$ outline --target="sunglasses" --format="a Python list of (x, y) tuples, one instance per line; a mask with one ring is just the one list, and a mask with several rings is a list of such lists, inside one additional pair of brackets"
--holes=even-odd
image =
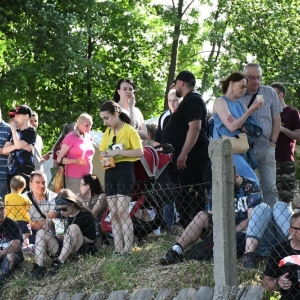
[(69, 207), (73, 204), (68, 205), (67, 207), (63, 207), (61, 208), (55, 207), (55, 210), (58, 212), (67, 212)]

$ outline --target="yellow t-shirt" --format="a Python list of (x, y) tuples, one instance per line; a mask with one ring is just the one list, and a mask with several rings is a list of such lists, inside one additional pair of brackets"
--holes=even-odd
[[(122, 144), (123, 146), (123, 150), (131, 150), (142, 149), (142, 145), (141, 140), (136, 130), (130, 125), (126, 123), (125, 122), (123, 126), (121, 129), (117, 134), (116, 136), (116, 140), (114, 144)], [(113, 144), (114, 130), (109, 128), (107, 128), (105, 132), (99, 149), (100, 151), (104, 151), (108, 150), (111, 145)], [(133, 162), (138, 160), (140, 158), (122, 157), (117, 156), (116, 155), (115, 160), (116, 163), (125, 161), (129, 162)]]
[(16, 221), (25, 221), (29, 223), (30, 221), (30, 216), (28, 212), (29, 209), (32, 204), (31, 200), (25, 196), (21, 194), (15, 193), (11, 193), (6, 195), (4, 199), (6, 212), (6, 216)]

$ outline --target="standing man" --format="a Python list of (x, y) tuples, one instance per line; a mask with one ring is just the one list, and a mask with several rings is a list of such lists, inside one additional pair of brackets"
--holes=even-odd
[(3, 153), (3, 148), (11, 132), (10, 126), (5, 122), (2, 119), (1, 106), (0, 109), (0, 196), (3, 200), (8, 190), (7, 183), (7, 178), (6, 174), (7, 166), (7, 162), (8, 156), (4, 154)]
[(207, 135), (207, 112), (205, 103), (199, 93), (194, 90), (196, 82), (194, 74), (188, 71), (182, 71), (177, 76), (174, 82), (177, 97), (184, 97), (176, 111), (173, 112), (166, 127), (163, 132), (161, 142), (171, 144), (174, 148), (173, 164), (178, 174), (182, 188), (181, 196), (177, 198), (176, 208), (180, 216), (180, 224), (185, 228), (200, 210), (205, 210), (206, 205), (204, 188), (204, 176), (205, 170), (209, 163), (208, 149), (209, 143)]
[(7, 217), (6, 218), (4, 203), (0, 200), (0, 266), (0, 284), (1, 286), (4, 282), (12, 272), (12, 271), (20, 266), (24, 259), (21, 248), (22, 242), (23, 241), (21, 232), (18, 224), (14, 221)]
[(259, 64), (253, 63), (249, 63), (244, 68), (244, 72), (248, 80), (247, 85), (247, 90), (243, 97), (239, 99), (249, 108), (255, 100), (256, 95), (262, 95), (264, 102), (262, 107), (253, 113), (254, 116), (263, 130), (262, 135), (258, 138), (254, 138), (255, 142), (252, 152), (259, 165), (258, 169), (259, 173), (261, 186), (263, 193), (265, 202), (272, 207), (278, 200), (276, 194), (276, 172), (275, 149), (280, 129), (280, 113), (282, 109), (276, 93), (271, 87), (261, 85), (262, 75), (262, 70)]
[[(43, 163), (44, 161), (49, 159), (51, 154), (47, 153), (44, 155), (42, 155), (42, 152), (44, 147), (42, 139), (40, 135), (38, 133), (36, 136), (36, 142), (33, 151), (34, 156), (34, 160), (35, 170), (39, 170), (43, 171)], [(38, 114), (34, 111), (33, 110), (30, 120), (30, 125), (36, 129), (37, 130), (39, 124), (38, 121)]]
[(296, 143), (296, 141), (300, 141), (300, 118), (298, 110), (288, 106), (285, 102), (284, 98), (286, 93), (286, 88), (280, 83), (276, 82), (271, 84), (271, 87), (274, 89), (278, 96), (281, 106), (283, 110), (280, 115), (281, 119), (280, 133), (278, 137), (277, 144), (275, 152), (276, 164), (277, 168), (276, 179), (277, 187), (280, 200), (284, 202), (289, 203), (294, 200), (295, 176), (295, 162), (294, 154)]

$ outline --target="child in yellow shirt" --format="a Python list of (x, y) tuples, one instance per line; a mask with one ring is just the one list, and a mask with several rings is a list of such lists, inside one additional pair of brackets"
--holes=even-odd
[(29, 241), (28, 237), (32, 234), (30, 223), (30, 216), (28, 211), (32, 203), (29, 198), (21, 194), (23, 190), (26, 186), (26, 181), (22, 176), (16, 175), (11, 179), (10, 183), (11, 193), (6, 195), (4, 199), (6, 211), (6, 215), (11, 219), (16, 221), (19, 225), (23, 236), (23, 247), (29, 246)]

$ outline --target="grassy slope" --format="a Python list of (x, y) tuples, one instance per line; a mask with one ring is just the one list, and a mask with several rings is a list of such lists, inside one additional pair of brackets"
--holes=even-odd
[[(96, 256), (81, 259), (76, 263), (68, 263), (56, 276), (37, 281), (30, 278), (30, 271), (32, 267), (34, 256), (26, 254), (26, 260), (22, 269), (15, 272), (7, 283), (1, 288), (0, 295), (0, 299), (33, 299), (35, 295), (39, 294), (51, 296), (58, 291), (64, 291), (72, 293), (81, 292), (90, 293), (101, 290), (108, 294), (112, 291), (126, 289), (131, 293), (136, 289), (145, 288), (152, 288), (158, 290), (165, 287), (171, 287), (178, 291), (186, 287), (214, 286), (212, 261), (199, 262), (195, 261), (190, 261), (165, 267), (161, 266), (158, 262), (159, 258), (163, 256), (166, 251), (173, 243), (175, 237), (164, 236), (158, 237), (149, 237), (144, 245), (140, 247), (136, 247), (132, 256), (124, 259), (116, 258), (112, 258), (112, 247), (102, 248)], [(258, 270), (246, 270), (242, 268), (241, 260), (239, 260), (238, 265), (239, 278), (241, 285), (260, 285), (262, 273), (265, 263), (263, 260), (259, 261)], [(264, 300), (269, 299), (275, 300), (279, 299), (278, 294), (269, 294), (265, 293)], [(48, 258), (44, 266), (49, 266), (51, 261)]]

